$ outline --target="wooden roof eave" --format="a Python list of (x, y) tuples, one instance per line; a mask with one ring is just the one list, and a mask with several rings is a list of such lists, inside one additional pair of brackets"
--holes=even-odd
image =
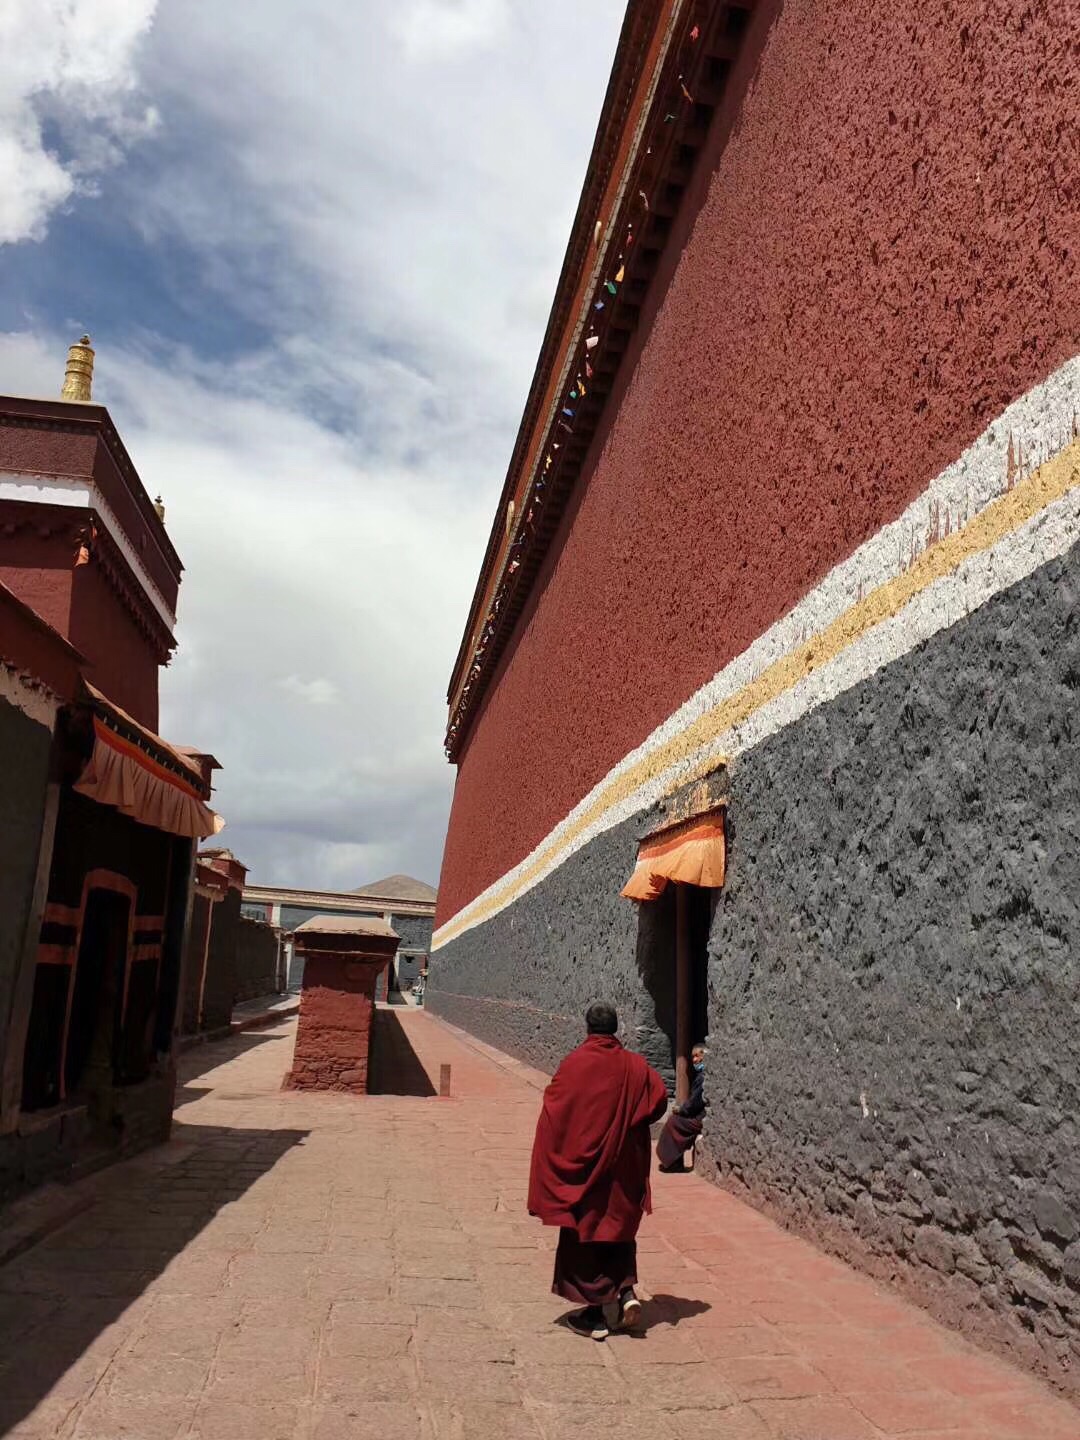
[[(450, 715), (445, 749), (454, 762), (526, 603), (572, 491), (577, 485), (610, 392), (614, 389), (623, 353), (630, 348), (652, 275), (659, 270), (716, 111), (725, 92), (730, 66), (740, 53), (743, 25), (732, 28), (732, 11), (747, 20), (756, 0), (721, 5), (704, 0), (655, 0), (633, 12), (651, 23), (646, 61), (638, 57), (633, 100), (620, 110), (612, 97), (620, 91), (618, 58), (553, 310), (487, 550), (448, 696)], [(606, 306), (600, 346), (591, 352), (595, 373), (587, 400), (577, 406), (572, 436), (560, 435), (560, 461), (537, 512), (535, 531), (521, 550), (525, 504), (542, 491), (543, 457), (554, 449), (555, 429), (598, 291), (615, 270), (631, 218), (639, 211), (632, 249), (626, 251), (626, 283)], [(610, 152), (616, 144), (620, 161), (609, 173), (600, 212), (600, 245), (595, 245), (595, 185), (590, 190), (597, 154)], [(507, 522), (509, 500), (524, 497), (513, 528)], [(647, 185), (653, 203), (637, 201), (639, 181)], [(627, 28), (619, 45), (624, 67), (632, 63), (624, 52)], [(517, 564), (506, 567), (514, 550)], [(649, 298), (652, 314), (659, 301)]]
[(583, 188), (571, 230), (549, 318), (470, 607), (468, 619), (451, 677), (446, 700), (452, 706), (463, 679), (471, 652), (470, 640), (478, 628), (485, 598), (503, 540), (507, 506), (517, 490), (523, 462), (553, 376), (556, 361), (571, 324), (573, 302), (580, 287), (584, 267), (594, 250), (595, 222), (609, 182), (617, 145), (625, 125), (627, 107), (639, 82), (646, 53), (645, 41), (655, 28), (657, 15), (669, 5), (655, 0), (630, 0), (621, 32)]

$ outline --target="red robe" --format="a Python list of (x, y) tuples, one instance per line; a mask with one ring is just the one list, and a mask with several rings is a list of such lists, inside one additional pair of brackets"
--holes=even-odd
[(626, 1050), (614, 1036), (592, 1035), (563, 1061), (546, 1090), (533, 1148), (528, 1201), (528, 1211), (546, 1224), (573, 1229), (581, 1241), (620, 1242), (634, 1240), (643, 1214), (651, 1210), (649, 1175), (651, 1156), (649, 1125), (665, 1111), (667, 1100), (665, 1083), (642, 1057)]

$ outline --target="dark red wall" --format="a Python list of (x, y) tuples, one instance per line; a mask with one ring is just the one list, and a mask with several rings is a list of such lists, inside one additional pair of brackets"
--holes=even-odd
[(83, 670), (88, 679), (142, 724), (156, 731), (158, 720), (159, 653), (110, 584), (95, 556), (83, 565), (75, 565), (75, 543), (65, 528), (43, 537), (25, 528), (10, 536), (0, 535), (0, 581), (75, 647), (88, 661)]
[(527, 854), (596, 782), (683, 701), (786, 611), (838, 561), (895, 515), (1010, 403), (1076, 351), (1080, 320), (1076, 265), (1080, 115), (1074, 5), (1065, 0), (926, 0), (917, 7), (886, 0), (789, 0), (767, 41), (753, 91), (716, 166), (700, 216), (574, 522), (540, 582), (498, 686), (489, 694), (462, 756), (439, 892), (438, 924)]
[[(94, 470), (98, 441), (97, 432), (90, 428), (51, 429), (0, 418), (0, 470), (20, 474), (90, 478)], [(34, 409), (32, 403), (22, 402), (18, 409), (25, 411)]]
[(84, 668), (87, 679), (144, 726), (156, 731), (158, 724), (159, 658), (154, 646), (111, 586), (96, 558), (74, 570), (71, 624), (68, 638), (91, 662)]
[[(13, 534), (0, 533), (0, 581), (43, 620), (64, 637), (68, 639), (74, 559), (76, 544), (74, 526), (78, 521), (71, 511), (64, 512), (72, 515), (72, 527), (42, 535), (29, 528), (20, 528)], [(0, 523), (6, 518), (0, 506)]]
[(93, 480), (169, 606), (175, 610), (182, 566), (156, 515), (148, 495), (113, 430), (104, 406), (10, 399), (0, 400), (0, 472), (82, 480)]
[(312, 952), (306, 956), (300, 1011), (292, 1068), (286, 1079), (286, 1089), (342, 1090), (367, 1094), (370, 1036), (377, 976), (386, 963)]

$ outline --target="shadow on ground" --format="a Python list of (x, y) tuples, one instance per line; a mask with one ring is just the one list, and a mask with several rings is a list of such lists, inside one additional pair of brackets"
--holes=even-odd
[(254, 1048), (286, 1037), (290, 1017), (277, 1024), (263, 1027), (256, 1031), (243, 1032), (198, 1044), (184, 1051), (179, 1060), (178, 1067), (181, 1088), (186, 1088), (194, 1080)]
[(370, 1045), (369, 1072), (369, 1094), (421, 1097), (430, 1097), (437, 1094), (437, 1088), (415, 1051), (398, 1014), (391, 1008), (377, 1008), (374, 1014)]
[(709, 1303), (696, 1299), (690, 1299), (664, 1294), (655, 1294), (650, 1302), (643, 1305), (643, 1322), (637, 1330), (629, 1333), (642, 1337), (650, 1330), (665, 1325), (675, 1327), (682, 1321), (708, 1312), (712, 1308)]
[(67, 1374), (77, 1396), (87, 1385), (78, 1362), (99, 1339), (107, 1347), (110, 1327), (187, 1248), (224, 1205), (236, 1200), (310, 1132), (303, 1130), (236, 1129), (212, 1126), (177, 1126), (174, 1141), (100, 1174), (95, 1185), (96, 1198), (90, 1208), (68, 1225), (0, 1269), (0, 1437), (16, 1427), (52, 1392), (56, 1404), (68, 1393), (59, 1383)]

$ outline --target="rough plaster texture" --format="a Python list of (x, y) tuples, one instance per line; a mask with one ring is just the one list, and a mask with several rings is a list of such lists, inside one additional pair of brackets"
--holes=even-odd
[(240, 891), (230, 888), (222, 899), (212, 905), (210, 939), (203, 996), (202, 1029), (214, 1031), (229, 1025), (237, 990), (237, 952), (241, 897)]
[(241, 914), (236, 930), (236, 987), (234, 1003), (239, 1003), (276, 992), (278, 983), (277, 967), (278, 963), (279, 939), (277, 930), (266, 923), (251, 919)]
[[(946, 632), (747, 754), (731, 769), (730, 868), (709, 939), (710, 1111), (705, 1144), (720, 1177), (857, 1262), (907, 1287), (944, 1317), (1002, 1345), (1075, 1391), (1070, 1364), (1080, 1353), (1080, 1138), (1075, 1057), (1080, 1046), (1080, 789), (1074, 734), (1080, 673), (1080, 549), (1075, 548)], [(606, 833), (502, 914), (434, 954), (428, 1005), (464, 1028), (548, 1069), (575, 1037), (575, 1017), (593, 993), (606, 993), (624, 1009), (629, 1041), (661, 1061), (666, 1023), (662, 985), (649, 994), (634, 963), (636, 918), (618, 894), (644, 820)], [(664, 917), (643, 911), (638, 947), (646, 977), (663, 967)]]
[(592, 1001), (603, 998), (619, 1009), (622, 1038), (670, 1071), (670, 1054), (665, 1059), (638, 962), (639, 940), (636, 908), (618, 894), (635, 864), (637, 837), (648, 826), (648, 817), (636, 817), (592, 843), (509, 908), (432, 954), (425, 1005), (480, 1038), (550, 1072), (567, 1052), (582, 1042), (585, 1010)]
[(376, 980), (386, 963), (386, 955), (375, 961), (361, 960), (344, 953), (340, 955), (310, 954), (306, 956), (299, 1019), (292, 1069), (286, 1079), (286, 1088), (342, 1091), (360, 1094), (367, 1094), (369, 1049)]
[(141, 724), (156, 732), (159, 725), (159, 668), (169, 657), (148, 636), (118, 596), (96, 556), (90, 564), (78, 567), (72, 581), (71, 614), (65, 634), (89, 662), (85, 672), (88, 679)]
[(207, 896), (197, 894), (193, 897), (190, 920), (186, 934), (185, 957), (181, 1003), (180, 1029), (182, 1034), (191, 1035), (198, 1031), (204, 957), (206, 953), (207, 931), (212, 919), (213, 904)]
[(1064, 1367), (1080, 1353), (1080, 1136), (1077, 1124), (1076, 1056), (1080, 1039), (1080, 781), (1075, 732), (1080, 671), (1080, 552), (1076, 549), (911, 656), (757, 749), (735, 771), (731, 877), (714, 924), (710, 972), (715, 1045), (709, 1139), (724, 1175), (743, 1182), (801, 1225), (887, 1273), (904, 1266), (951, 1320), (993, 1321), (1004, 1337), (1066, 1378)]
[(48, 895), (49, 901), (78, 908), (82, 900), (86, 873), (99, 867), (127, 877), (135, 884), (138, 894), (136, 915), (160, 915), (165, 912), (173, 838), (164, 832), (131, 820), (112, 808), (98, 804), (65, 786), (61, 794)]
[[(105, 573), (97, 555), (87, 564), (73, 568), (73, 556), (90, 520), (87, 510), (32, 506), (33, 526), (20, 503), (0, 501), (0, 517), (19, 526), (0, 543), (0, 580), (79, 650), (88, 663), (83, 668), (88, 679), (142, 724), (155, 731), (158, 727), (158, 670), (168, 657), (139, 625)], [(39, 531), (50, 525), (58, 527), (43, 535)]]
[(412, 916), (393, 913), (390, 922), (392, 928), (400, 938), (401, 948), (430, 952), (433, 926), (433, 916)]
[(729, 143), (704, 161), (716, 168), (706, 199), (608, 440), (520, 625), (510, 657), (473, 728), (460, 767), (438, 901), (440, 925), (527, 853), (618, 760), (850, 551), (895, 515), (1004, 408), (1074, 352), (1080, 324), (1075, 248), (1077, 113), (1075, 15), (1063, 0), (928, 0), (916, 10), (878, 0), (789, 0), (781, 12)]

